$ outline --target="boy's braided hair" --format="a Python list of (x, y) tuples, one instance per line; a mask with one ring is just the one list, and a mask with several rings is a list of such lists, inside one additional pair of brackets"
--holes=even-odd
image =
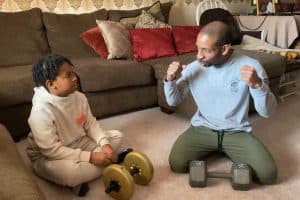
[(55, 54), (51, 54), (41, 58), (34, 64), (33, 63), (32, 71), (33, 81), (35, 82), (36, 86), (43, 86), (47, 89), (46, 85), (46, 81), (49, 80), (55, 80), (59, 72), (60, 68), (65, 62), (73, 66), (73, 65), (70, 60), (60, 55)]

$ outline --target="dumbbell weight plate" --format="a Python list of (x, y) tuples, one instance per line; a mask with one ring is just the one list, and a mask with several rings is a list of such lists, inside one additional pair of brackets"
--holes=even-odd
[(128, 153), (125, 158), (123, 164), (127, 168), (129, 172), (133, 172), (131, 171), (136, 170), (139, 172), (133, 174), (131, 173), (135, 183), (142, 185), (146, 185), (147, 184), (152, 180), (154, 172), (153, 166), (151, 162), (148, 157), (145, 154), (135, 151)]
[(231, 171), (232, 177), (232, 187), (236, 190), (241, 190), (243, 191), (248, 190), (250, 189), (250, 185), (252, 180), (252, 176), (250, 167), (246, 164), (240, 163), (233, 163)]
[(111, 165), (104, 169), (103, 174), (103, 182), (106, 190), (109, 188), (112, 183), (117, 183), (119, 187), (120, 188), (116, 191), (112, 191), (108, 193), (111, 196), (117, 200), (129, 200), (133, 194), (135, 189), (135, 186), (134, 181), (132, 177), (127, 170), (125, 166), (114, 164)]
[(203, 161), (193, 160), (195, 161), (191, 161), (189, 167), (189, 183), (191, 187), (206, 187), (207, 183), (207, 167), (205, 162)]

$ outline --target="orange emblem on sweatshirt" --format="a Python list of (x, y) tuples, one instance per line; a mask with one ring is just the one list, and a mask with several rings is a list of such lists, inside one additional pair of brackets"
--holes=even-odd
[(76, 118), (76, 122), (79, 127), (83, 127), (84, 124), (86, 120), (86, 117), (83, 113), (81, 114)]

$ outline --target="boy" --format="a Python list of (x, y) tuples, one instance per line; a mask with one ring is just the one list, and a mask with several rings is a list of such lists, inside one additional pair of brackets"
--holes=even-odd
[(27, 149), (27, 153), (32, 163), (35, 173), (41, 177), (58, 184), (72, 187), (74, 192), (79, 196), (83, 196), (88, 192), (89, 188), (86, 182), (90, 181), (100, 176), (103, 168), (118, 160), (116, 152), (121, 143), (122, 133), (116, 130), (111, 130), (106, 132), (102, 130), (91, 112), (87, 99), (84, 94), (77, 91), (78, 81), (77, 77), (73, 70), (73, 65), (69, 59), (59, 55), (48, 55), (33, 65), (32, 73), (34, 81), (36, 85), (32, 102), (32, 109), (28, 121), (31, 131), (28, 136), (29, 145)]

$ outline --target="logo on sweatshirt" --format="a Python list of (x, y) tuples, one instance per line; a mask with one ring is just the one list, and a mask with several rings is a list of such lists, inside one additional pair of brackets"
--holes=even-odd
[(84, 113), (81, 113), (76, 119), (76, 123), (79, 127), (83, 127), (84, 124), (86, 120), (86, 117)]
[(233, 93), (237, 93), (238, 91), (238, 84), (239, 80), (237, 78), (233, 78), (235, 79), (231, 80), (231, 84), (230, 85), (232, 94)]

